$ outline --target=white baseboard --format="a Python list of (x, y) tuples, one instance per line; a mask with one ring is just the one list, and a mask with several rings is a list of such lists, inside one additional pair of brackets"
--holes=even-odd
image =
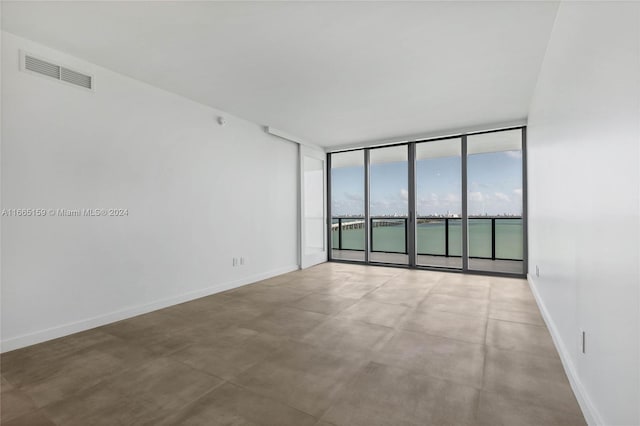
[(565, 344), (559, 333), (557, 328), (547, 309), (545, 304), (540, 295), (536, 286), (535, 282), (530, 274), (527, 274), (527, 279), (543, 318), (551, 335), (570, 383), (572, 389), (580, 406), (586, 421), (590, 425), (606, 425), (600, 414), (583, 385)]
[(121, 310), (53, 327), (43, 330), (7, 339), (0, 342), (1, 353), (17, 349), (90, 329), (164, 308), (221, 292), (286, 273), (298, 270), (299, 265), (286, 267), (228, 282), (222, 283), (209, 287), (154, 301), (146, 304), (127, 307)]

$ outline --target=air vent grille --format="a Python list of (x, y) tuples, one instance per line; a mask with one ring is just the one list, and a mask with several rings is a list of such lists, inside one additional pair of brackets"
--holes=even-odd
[(92, 88), (92, 77), (63, 67), (61, 69), (61, 80), (66, 81), (66, 82), (90, 89)]
[(87, 89), (92, 90), (93, 88), (93, 80), (92, 76), (75, 71), (59, 65), (54, 64), (27, 54), (24, 54), (24, 69), (33, 72), (50, 77)]
[(56, 65), (50, 63), (30, 56), (25, 56), (25, 68), (31, 71), (51, 77), (58, 79), (60, 78), (60, 67)]

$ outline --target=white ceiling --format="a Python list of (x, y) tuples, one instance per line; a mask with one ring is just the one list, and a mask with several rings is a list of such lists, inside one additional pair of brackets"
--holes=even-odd
[(330, 147), (525, 119), (555, 16), (558, 2), (160, 2), (2, 2), (2, 25), (3, 29), (255, 122), (274, 127), (323, 146)]

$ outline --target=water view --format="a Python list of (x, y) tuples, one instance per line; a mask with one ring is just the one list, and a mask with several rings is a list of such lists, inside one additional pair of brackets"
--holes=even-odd
[[(462, 234), (461, 219), (451, 218), (447, 219), (439, 218), (437, 219), (418, 219), (417, 232), (417, 253), (421, 255), (462, 256)], [(383, 219), (372, 219), (372, 252), (406, 253), (406, 218), (385, 218)], [(495, 219), (495, 259), (522, 260), (523, 256), (523, 231), (521, 218), (509, 218), (499, 217)], [(333, 219), (332, 240), (332, 248), (346, 250), (364, 250), (364, 220), (356, 218), (344, 218), (340, 220), (342, 225), (342, 235), (340, 240), (339, 219)], [(492, 259), (492, 218), (470, 218), (469, 223), (469, 257), (487, 258)]]

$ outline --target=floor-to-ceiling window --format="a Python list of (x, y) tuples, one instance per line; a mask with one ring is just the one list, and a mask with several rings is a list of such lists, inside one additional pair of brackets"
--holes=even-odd
[(514, 273), (523, 273), (524, 232), (523, 223), (523, 188), (522, 131), (519, 129), (515, 130), (472, 135), (467, 137), (467, 158), (468, 232), (469, 270)]
[(417, 265), (439, 267), (462, 268), (462, 213), (461, 138), (416, 143), (415, 168), (416, 194), (416, 221)]
[(365, 239), (366, 235), (365, 216), (365, 162), (363, 149), (346, 152), (330, 154), (330, 193), (331, 221), (330, 234), (331, 258), (355, 261), (365, 261)]
[(408, 149), (406, 145), (370, 149), (369, 154), (369, 185), (370, 241), (369, 260), (373, 262), (403, 264), (409, 264), (408, 237), (408, 201), (409, 197), (408, 186)]
[(332, 259), (489, 273), (522, 275), (525, 271), (526, 253), (526, 205), (524, 127), (363, 149), (328, 154), (331, 167), (329, 187), (331, 196), (330, 210), (331, 224), (330, 239)]

